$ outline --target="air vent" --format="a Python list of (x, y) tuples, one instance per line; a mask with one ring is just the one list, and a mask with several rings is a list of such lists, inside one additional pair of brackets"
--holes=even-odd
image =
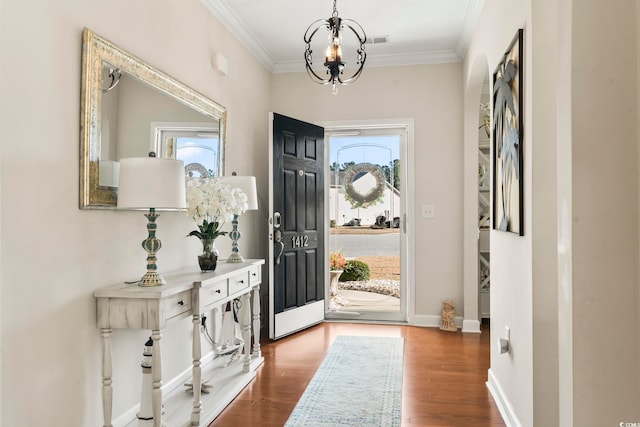
[(368, 37), (365, 44), (384, 44), (389, 43), (389, 37), (388, 35), (385, 35), (381, 36), (376, 36)]

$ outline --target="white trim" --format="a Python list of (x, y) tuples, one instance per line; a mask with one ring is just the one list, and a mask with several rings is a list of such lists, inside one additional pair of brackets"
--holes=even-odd
[(272, 72), (274, 65), (274, 61), (267, 50), (232, 10), (225, 5), (223, 1), (219, 0), (203, 0), (203, 2), (208, 8), (223, 24), (256, 58), (268, 71)]
[(486, 385), (492, 396), (507, 427), (522, 427), (522, 424), (516, 415), (514, 410), (498, 380), (490, 368), (488, 371), (488, 380)]
[(325, 301), (321, 300), (309, 304), (279, 313), (275, 314), (274, 319), (274, 330), (275, 334), (274, 338), (280, 338), (303, 329), (314, 324), (320, 323), (324, 320), (325, 308)]
[(459, 58), (464, 59), (472, 37), (472, 35), (477, 25), (484, 4), (484, 0), (477, 0), (468, 2), (463, 23), (461, 34), (457, 44), (456, 51)]
[(274, 323), (275, 312), (273, 296), (275, 291), (274, 288), (274, 269), (273, 267), (274, 253), (273, 218), (274, 207), (273, 198), (273, 135), (274, 125), (273, 127), (274, 115), (273, 111), (268, 113), (268, 136), (269, 140), (268, 149), (268, 216), (267, 235), (269, 243), (268, 246), (268, 256), (266, 264), (268, 271), (268, 310), (269, 338), (274, 340), (275, 334), (275, 327)]
[(481, 333), (480, 325), (480, 321), (479, 320), (471, 319), (464, 319), (462, 323), (462, 332), (465, 333)]
[[(435, 315), (414, 315), (412, 325), (422, 327), (430, 327), (439, 328), (441, 319), (441, 316)], [(462, 328), (463, 320), (462, 316), (454, 316), (454, 323), (459, 329)]]
[[(412, 224), (414, 209), (414, 199), (410, 196), (414, 191), (413, 185), (414, 157), (414, 118), (399, 118), (397, 119), (374, 119), (320, 122), (315, 124), (325, 128), (325, 141), (334, 132), (348, 130), (372, 130), (401, 129), (405, 142), (401, 145), (400, 160), (406, 164), (406, 168), (401, 168), (401, 173), (405, 176), (402, 181), (405, 188), (400, 191), (406, 196), (402, 197), (403, 208), (401, 212), (406, 220), (406, 231), (404, 235), (404, 253), (401, 247), (401, 276), (404, 282), (404, 286), (401, 296), (400, 319), (394, 315), (387, 319), (383, 318), (388, 317), (380, 313), (380, 320), (390, 320), (404, 322), (410, 322), (415, 314), (415, 282), (413, 273), (415, 260), (415, 239)], [(328, 194), (330, 180), (325, 180), (325, 190)], [(329, 227), (325, 231), (325, 241), (329, 242)], [(325, 245), (325, 255), (328, 260), (329, 250), (328, 245)], [(326, 297), (326, 309), (328, 313), (330, 297)], [(328, 295), (328, 274), (327, 272), (325, 289)], [(325, 158), (328, 154), (328, 144), (325, 142)], [(325, 162), (325, 175), (328, 171), (328, 162)], [(325, 212), (328, 216), (328, 203), (325, 203)]]

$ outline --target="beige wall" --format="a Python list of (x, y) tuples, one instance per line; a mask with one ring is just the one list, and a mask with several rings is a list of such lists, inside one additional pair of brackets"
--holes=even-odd
[[(525, 236), (521, 237), (491, 231), (491, 309), (492, 349), (489, 385), (510, 424), (528, 426), (617, 425), (621, 422), (637, 422), (640, 416), (637, 408), (640, 380), (638, 332), (638, 162), (637, 17), (636, 2), (585, 1), (487, 1), (465, 61), (465, 155), (477, 143), (466, 130), (476, 123), (478, 113), (466, 105), (478, 103), (477, 86), (485, 57), (492, 71), (518, 28), (525, 28), (525, 94), (524, 135)], [(511, 330), (512, 352), (507, 355), (498, 355), (496, 341), (507, 325)], [(611, 74), (611, 64), (625, 63), (622, 71)]]
[[(465, 157), (477, 156), (477, 122), (481, 77), (488, 67), (491, 75), (519, 28), (525, 28), (524, 57), (524, 164), (524, 236), (490, 230), (491, 261), (491, 365), (489, 382), (498, 392), (498, 400), (503, 399), (503, 403), (509, 406), (513, 425), (533, 426), (532, 327), (532, 218), (531, 212), (532, 188), (532, 106), (531, 86), (532, 54), (529, 10), (531, 1), (523, 0), (514, 1), (499, 0), (486, 2), (465, 60)], [(465, 176), (465, 202), (472, 206), (477, 204), (477, 189), (471, 190), (477, 179), (475, 172)], [(505, 326), (510, 328), (512, 350), (511, 354), (497, 355), (497, 339), (504, 334)], [(469, 225), (465, 242), (475, 248)], [(473, 281), (473, 276), (468, 274), (468, 280)]]
[[(227, 131), (227, 170), (258, 175), (260, 195), (266, 194), (266, 152), (269, 75), (257, 62), (198, 1), (141, 0), (133, 2), (122, 0), (107, 2), (68, 0), (62, 2), (2, 0), (0, 35), (2, 54), (0, 89), (0, 115), (2, 119), (1, 174), (2, 238), (1, 277), (2, 375), (2, 424), (8, 426), (33, 426), (43, 423), (53, 426), (96, 426), (102, 424), (100, 388), (101, 343), (95, 326), (96, 316), (93, 289), (140, 276), (144, 271), (146, 256), (139, 243), (146, 237), (145, 220), (141, 213), (78, 210), (81, 31), (85, 26), (179, 80), (224, 105), (229, 111)], [(116, 331), (114, 339), (115, 386), (114, 419), (139, 401), (140, 357), (147, 332)], [(158, 235), (164, 244), (157, 257), (161, 272), (194, 265), (199, 248), (197, 240), (183, 237), (195, 226), (183, 213), (163, 213), (158, 220)], [(188, 321), (167, 328), (163, 334), (165, 378), (169, 379), (190, 365), (190, 329)], [(242, 253), (255, 257), (265, 255), (259, 224), (266, 213), (260, 210), (243, 216)], [(208, 58), (213, 51), (223, 53), (229, 61), (229, 73), (225, 78), (213, 71)], [(223, 254), (231, 249), (224, 240), (219, 246)]]
[[(443, 299), (452, 299), (456, 304), (458, 315), (462, 314), (462, 272), (461, 223), (462, 201), (460, 194), (462, 179), (462, 119), (461, 64), (448, 64), (385, 68), (368, 68), (354, 85), (339, 87), (338, 95), (332, 95), (330, 87), (314, 84), (305, 73), (274, 74), (272, 80), (272, 97), (271, 108), (275, 112), (315, 123), (320, 122), (401, 118), (415, 118), (414, 159), (409, 159), (416, 174), (408, 178), (414, 182), (415, 194), (402, 195), (414, 199), (415, 212), (409, 212), (409, 220), (415, 224), (415, 280), (416, 294), (415, 309), (417, 322), (423, 321), (422, 316), (439, 316)], [(425, 219), (420, 216), (422, 204), (434, 204), (436, 211), (436, 219)]]
[[(604, 0), (585, 0), (579, 3), (566, 1), (572, 22), (570, 33), (563, 33), (563, 44), (570, 46), (571, 70), (557, 85), (571, 86), (571, 93), (563, 93), (563, 112), (570, 120), (560, 122), (562, 126), (570, 126), (570, 138), (560, 138), (559, 143), (571, 157), (571, 167), (559, 176), (571, 191), (561, 193), (562, 201), (572, 207), (570, 219), (563, 215), (563, 224), (570, 227), (572, 282), (571, 287), (572, 350), (573, 400), (571, 409), (561, 404), (561, 410), (572, 410), (573, 425), (617, 425), (621, 422), (638, 422), (640, 415), (638, 404), (640, 396), (640, 351), (638, 347), (638, 303), (639, 281), (637, 264), (639, 253), (638, 228), (638, 146), (637, 13), (637, 2), (630, 0), (611, 3)], [(611, 74), (611, 64), (624, 64)]]

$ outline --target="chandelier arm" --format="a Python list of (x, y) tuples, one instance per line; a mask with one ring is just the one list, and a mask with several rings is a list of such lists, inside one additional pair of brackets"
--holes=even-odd
[[(367, 38), (366, 33), (360, 24), (355, 21), (351, 19), (342, 19), (342, 23), (348, 22), (353, 23), (357, 29), (351, 25), (347, 23), (343, 25), (345, 26), (351, 30), (357, 38), (360, 43), (362, 49), (364, 49), (364, 46), (363, 46), (366, 42)], [(357, 30), (358, 28), (362, 35), (362, 37), (360, 34)]]
[(325, 19), (319, 19), (310, 24), (306, 31), (305, 30), (304, 39), (305, 43), (309, 44), (311, 41), (313, 37), (317, 32), (319, 29), (323, 27), (323, 25), (319, 25), (312, 31), (310, 35), (308, 35), (313, 26), (323, 21), (324, 25), (327, 29), (329, 25), (327, 20)]
[(325, 79), (321, 77), (313, 70), (308, 62), (306, 62), (306, 69), (307, 73), (311, 78), (313, 82), (323, 85), (325, 85), (331, 82), (331, 78)]

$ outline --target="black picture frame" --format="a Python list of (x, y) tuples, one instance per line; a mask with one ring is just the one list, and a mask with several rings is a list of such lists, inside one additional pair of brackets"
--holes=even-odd
[(523, 175), (524, 170), (523, 159), (523, 94), (524, 90), (523, 79), (523, 55), (524, 29), (519, 29), (509, 46), (493, 74), (493, 93), (492, 97), (493, 125), (492, 139), (493, 149), (493, 213), (492, 217), (493, 229), (508, 232), (524, 236)]

